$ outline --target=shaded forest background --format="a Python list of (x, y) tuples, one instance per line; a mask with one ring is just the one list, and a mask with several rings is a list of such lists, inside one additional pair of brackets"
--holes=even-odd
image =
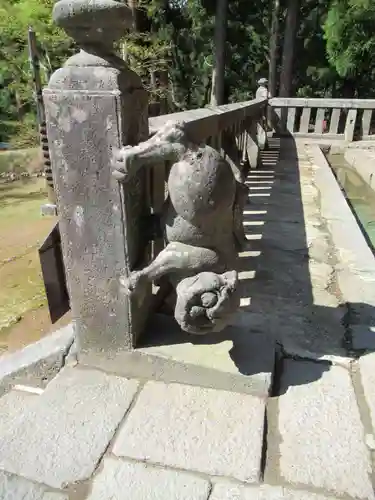
[[(205, 106), (210, 103), (224, 103), (253, 99), (257, 86), (257, 79), (269, 76), (271, 95), (315, 97), (375, 97), (375, 0), (226, 0), (141, 0), (137, 2), (136, 30), (125, 35), (118, 49), (130, 66), (141, 75), (145, 86), (150, 94), (150, 113), (160, 114)], [(42, 81), (46, 84), (51, 73), (61, 65), (67, 57), (76, 51), (74, 44), (50, 19), (54, 0), (0, 0), (0, 142), (9, 142), (13, 148), (24, 148), (38, 144), (35, 101), (27, 42), (27, 33), (29, 25), (35, 30), (41, 62)]]

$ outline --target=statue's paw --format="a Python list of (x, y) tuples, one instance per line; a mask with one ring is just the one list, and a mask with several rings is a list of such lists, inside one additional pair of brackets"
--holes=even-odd
[(134, 271), (128, 278), (124, 277), (120, 278), (120, 282), (125, 292), (129, 294), (133, 292), (138, 288), (141, 283), (146, 281), (148, 279), (139, 271)]
[(202, 272), (194, 276), (186, 278), (180, 281), (176, 288), (177, 298), (175, 309), (175, 319), (183, 330), (192, 334), (204, 335), (209, 333), (222, 331), (225, 327), (229, 325), (232, 317), (237, 310), (240, 304), (240, 298), (237, 291), (238, 277), (237, 271), (231, 270), (219, 275), (211, 272)]
[(132, 146), (126, 146), (119, 150), (115, 150), (112, 157), (111, 162), (112, 175), (120, 182), (127, 182), (131, 177), (131, 162), (133, 155), (129, 153), (132, 149)]

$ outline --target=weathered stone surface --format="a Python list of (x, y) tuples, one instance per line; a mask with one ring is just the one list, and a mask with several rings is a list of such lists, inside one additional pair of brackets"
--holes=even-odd
[(87, 500), (121, 500), (125, 497), (134, 500), (207, 500), (210, 489), (210, 483), (202, 478), (191, 475), (187, 473), (153, 467), (147, 464), (139, 463), (128, 463), (123, 461), (110, 458), (106, 458), (103, 464), (103, 468), (93, 481), (92, 489)]
[(351, 325), (350, 329), (351, 331), (352, 344), (352, 348), (358, 350), (375, 350), (375, 326), (363, 325)]
[(23, 412), (24, 412), (31, 402), (35, 400), (39, 396), (21, 391), (16, 390), (12, 390), (0, 398), (0, 435), (4, 435), (12, 425), (14, 420)]
[(265, 401), (252, 396), (174, 384), (166, 385), (154, 382), (148, 382), (142, 392), (136, 404), (121, 430), (114, 445), (113, 452), (119, 456), (126, 456), (161, 464), (218, 475), (231, 476), (247, 482), (257, 482), (259, 478), (262, 448)]
[(45, 386), (47, 382), (52, 379), (64, 364), (64, 360), (74, 340), (74, 327), (72, 323), (64, 327), (15, 353), (5, 355), (0, 358), (0, 394), (10, 389), (15, 383)]
[(288, 353), (304, 357), (309, 357), (313, 359), (329, 359), (333, 356), (346, 357), (346, 351), (342, 347), (345, 330), (337, 319), (338, 311), (331, 308), (306, 307), (302, 308), (290, 301), (281, 301), (279, 307), (265, 312), (251, 312), (251, 305), (243, 308), (235, 317), (232, 323), (238, 327), (246, 327), (254, 334), (262, 335), (267, 339), (280, 342)]
[(375, 368), (375, 353), (371, 353), (361, 357), (358, 362), (359, 364), (361, 379), (366, 401), (370, 411), (372, 426), (375, 435)]
[(0, 471), (0, 500), (68, 500), (68, 495), (64, 493), (54, 492), (50, 492), (43, 486), (31, 482), (23, 478)]
[(225, 483), (219, 483), (214, 486), (213, 491), (210, 497), (210, 500), (335, 500), (333, 497), (316, 494), (299, 490), (292, 490), (280, 487), (264, 485), (251, 487), (249, 486), (242, 486)]
[(44, 393), (31, 403), (13, 422), (7, 431), (0, 438), (0, 469), (58, 488), (68, 483), (84, 479), (91, 475), (131, 402), (139, 384), (135, 381), (107, 375), (99, 371), (65, 368), (48, 386)]
[(351, 324), (362, 324), (375, 325), (375, 281), (373, 276), (367, 276), (362, 273), (357, 272), (347, 269), (343, 266), (337, 270), (337, 282), (344, 300), (348, 303), (350, 312), (349, 320)]
[(330, 367), (322, 364), (287, 360), (282, 373), (279, 402), (279, 431), (281, 436), (280, 449), (280, 473), (283, 479), (298, 486), (305, 485), (324, 489), (338, 495), (347, 495), (366, 500), (375, 498), (369, 476), (371, 469), (369, 453), (364, 442), (364, 433), (349, 372), (344, 368), (337, 366)]
[[(80, 341), (80, 349), (90, 351), (106, 350), (112, 353), (132, 348), (147, 319), (152, 286), (143, 287), (140, 294), (130, 299), (121, 289), (121, 276), (129, 272), (142, 255), (145, 259), (146, 234), (141, 223), (143, 215), (149, 211), (146, 205), (146, 178), (144, 174), (136, 175), (126, 187), (120, 185), (112, 175), (110, 166), (114, 150), (128, 144), (134, 144), (148, 137), (148, 98), (139, 76), (130, 70), (122, 59), (114, 55), (113, 43), (121, 37), (131, 17), (131, 10), (126, 4), (119, 2), (72, 3), (65, 0), (58, 0), (53, 8), (53, 18), (75, 41), (79, 49), (89, 42), (92, 47), (90, 51), (82, 51), (70, 58), (63, 67), (54, 72), (43, 95), (44, 100), (53, 177), (58, 202), (59, 222), (65, 266), (71, 304), (75, 314), (77, 331)], [(82, 17), (88, 20), (82, 27)]]
[[(270, 336), (252, 332), (252, 325), (244, 325), (240, 327), (229, 327), (223, 332), (199, 336), (189, 335), (179, 329), (171, 317), (156, 314), (145, 340), (151, 345), (137, 349), (140, 352), (152, 356), (154, 360), (159, 359), (162, 366), (162, 380), (182, 383), (204, 387), (245, 393), (265, 397), (269, 394), (275, 362), (275, 342)], [(177, 372), (171, 368), (180, 364), (180, 377), (176, 378)], [(129, 376), (137, 377), (142, 374), (129, 372)], [(131, 368), (128, 362), (127, 367)]]

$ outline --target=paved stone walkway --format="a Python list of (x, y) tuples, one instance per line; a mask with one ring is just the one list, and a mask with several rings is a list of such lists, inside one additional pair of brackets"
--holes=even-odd
[(248, 329), (254, 337), (276, 340), (280, 348), (268, 394), (238, 392), (143, 379), (129, 379), (105, 371), (67, 363), (44, 390), (16, 386), (0, 398), (0, 500), (285, 500), (374, 499), (375, 353), (370, 352), (375, 301), (375, 265), (333, 176), (317, 147), (284, 142), (279, 152), (276, 145), (263, 155), (263, 168), (249, 174), (250, 198), (245, 214), (250, 248), (242, 254), (242, 307), (233, 324)]

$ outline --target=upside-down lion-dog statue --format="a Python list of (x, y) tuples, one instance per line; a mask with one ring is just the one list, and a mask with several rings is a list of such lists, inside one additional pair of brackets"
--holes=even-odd
[(238, 252), (243, 246), (246, 240), (243, 227), (242, 214), (248, 191), (243, 181), (240, 170), (233, 161), (224, 159), (215, 149), (205, 144), (200, 145), (189, 140), (186, 124), (169, 122), (148, 140), (135, 146), (126, 146), (114, 154), (113, 175), (121, 182), (126, 183), (139, 169), (166, 161), (172, 162), (168, 178), (168, 197), (164, 205), (161, 216), (162, 227), (167, 245), (147, 267), (133, 272), (127, 280), (127, 289), (130, 294), (142, 280), (154, 281), (165, 275), (176, 290), (175, 319), (183, 330), (195, 334), (203, 334), (220, 331), (228, 325), (232, 314), (239, 308), (238, 277)]

